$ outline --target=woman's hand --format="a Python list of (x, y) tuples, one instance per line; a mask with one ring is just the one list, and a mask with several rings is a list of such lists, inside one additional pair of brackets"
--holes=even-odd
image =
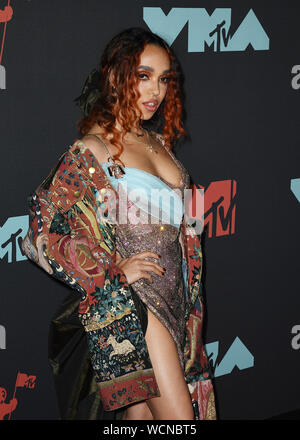
[(149, 251), (145, 251), (132, 255), (131, 257), (122, 259), (121, 255), (116, 251), (116, 263), (119, 268), (125, 273), (128, 283), (131, 284), (141, 278), (147, 278), (152, 284), (153, 280), (152, 277), (148, 272), (152, 272), (161, 276), (163, 276), (166, 270), (158, 264), (154, 262), (146, 260), (144, 259), (147, 257), (159, 258), (159, 255), (153, 252)]

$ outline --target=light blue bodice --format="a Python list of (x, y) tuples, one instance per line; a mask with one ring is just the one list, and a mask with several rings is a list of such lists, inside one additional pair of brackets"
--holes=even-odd
[(168, 185), (159, 177), (138, 168), (126, 167), (122, 167), (125, 172), (119, 179), (109, 175), (108, 166), (115, 164), (111, 161), (100, 163), (103, 169), (110, 181), (114, 189), (118, 191), (118, 184), (122, 185), (122, 189), (126, 191), (128, 199), (137, 207), (164, 223), (173, 225), (179, 229), (182, 219), (184, 211), (184, 206), (180, 188), (172, 188)]

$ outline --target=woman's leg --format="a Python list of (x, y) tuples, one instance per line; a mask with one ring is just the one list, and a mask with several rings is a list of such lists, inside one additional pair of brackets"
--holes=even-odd
[(146, 341), (155, 376), (157, 381), (161, 396), (148, 399), (146, 402), (153, 416), (154, 420), (194, 420), (194, 414), (189, 390), (184, 378), (184, 374), (181, 368), (180, 362), (175, 342), (167, 329), (153, 313), (148, 308), (148, 324), (145, 336)]
[(151, 412), (145, 400), (141, 402), (135, 403), (126, 407), (122, 417), (122, 420), (153, 420), (153, 417)]

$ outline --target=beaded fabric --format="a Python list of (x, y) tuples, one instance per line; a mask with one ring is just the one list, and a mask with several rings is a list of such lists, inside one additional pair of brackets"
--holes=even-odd
[[(182, 251), (179, 239), (180, 232), (178, 228), (170, 224), (163, 223), (159, 220), (152, 218), (149, 213), (145, 219), (145, 223), (131, 224), (130, 222), (116, 225), (116, 249), (123, 258), (127, 258), (134, 254), (148, 250), (157, 253), (162, 257), (158, 260), (148, 256), (147, 260), (156, 262), (166, 269), (165, 273), (162, 277), (152, 272), (148, 272), (152, 275), (153, 284), (147, 278), (142, 278), (131, 284), (131, 287), (141, 300), (161, 322), (167, 329), (175, 342), (182, 369), (184, 372), (184, 357), (183, 352), (184, 348), (186, 323), (184, 317), (187, 304), (182, 268)], [(160, 177), (160, 179), (172, 189), (179, 188), (183, 201), (184, 189), (189, 187), (190, 183), (190, 177), (187, 171), (183, 165), (165, 145), (163, 138), (158, 133), (156, 136), (172, 158), (181, 171), (181, 179), (180, 186), (171, 184)], [(128, 209), (133, 202), (128, 201)]]

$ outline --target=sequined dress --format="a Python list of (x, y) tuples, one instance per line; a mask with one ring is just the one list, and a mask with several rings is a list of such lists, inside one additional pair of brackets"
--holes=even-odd
[[(158, 260), (149, 256), (145, 259), (156, 262), (166, 269), (165, 273), (162, 277), (150, 271), (153, 282), (152, 284), (147, 278), (142, 278), (131, 284), (131, 287), (142, 301), (169, 331), (176, 345), (179, 358), (182, 369), (184, 372), (184, 357), (183, 353), (185, 340), (185, 319), (184, 319), (187, 301), (182, 270), (182, 251), (179, 236), (180, 232), (178, 227), (164, 223), (160, 220), (152, 218), (150, 214), (144, 217), (144, 223), (133, 224), (129, 221), (125, 224), (116, 224), (116, 244), (117, 250), (123, 258), (127, 258), (132, 255), (147, 250), (157, 253), (162, 257)], [(167, 151), (181, 171), (181, 181), (179, 187), (171, 184), (160, 177), (159, 178), (171, 189), (177, 189), (177, 194), (180, 194), (183, 201), (184, 189), (189, 187), (190, 183), (190, 178), (188, 173), (183, 165), (165, 145), (161, 137), (157, 135), (157, 138)], [(128, 201), (128, 208), (132, 206), (132, 202)], [(106, 173), (107, 169), (103, 167)], [(150, 173), (147, 173), (151, 177)]]

